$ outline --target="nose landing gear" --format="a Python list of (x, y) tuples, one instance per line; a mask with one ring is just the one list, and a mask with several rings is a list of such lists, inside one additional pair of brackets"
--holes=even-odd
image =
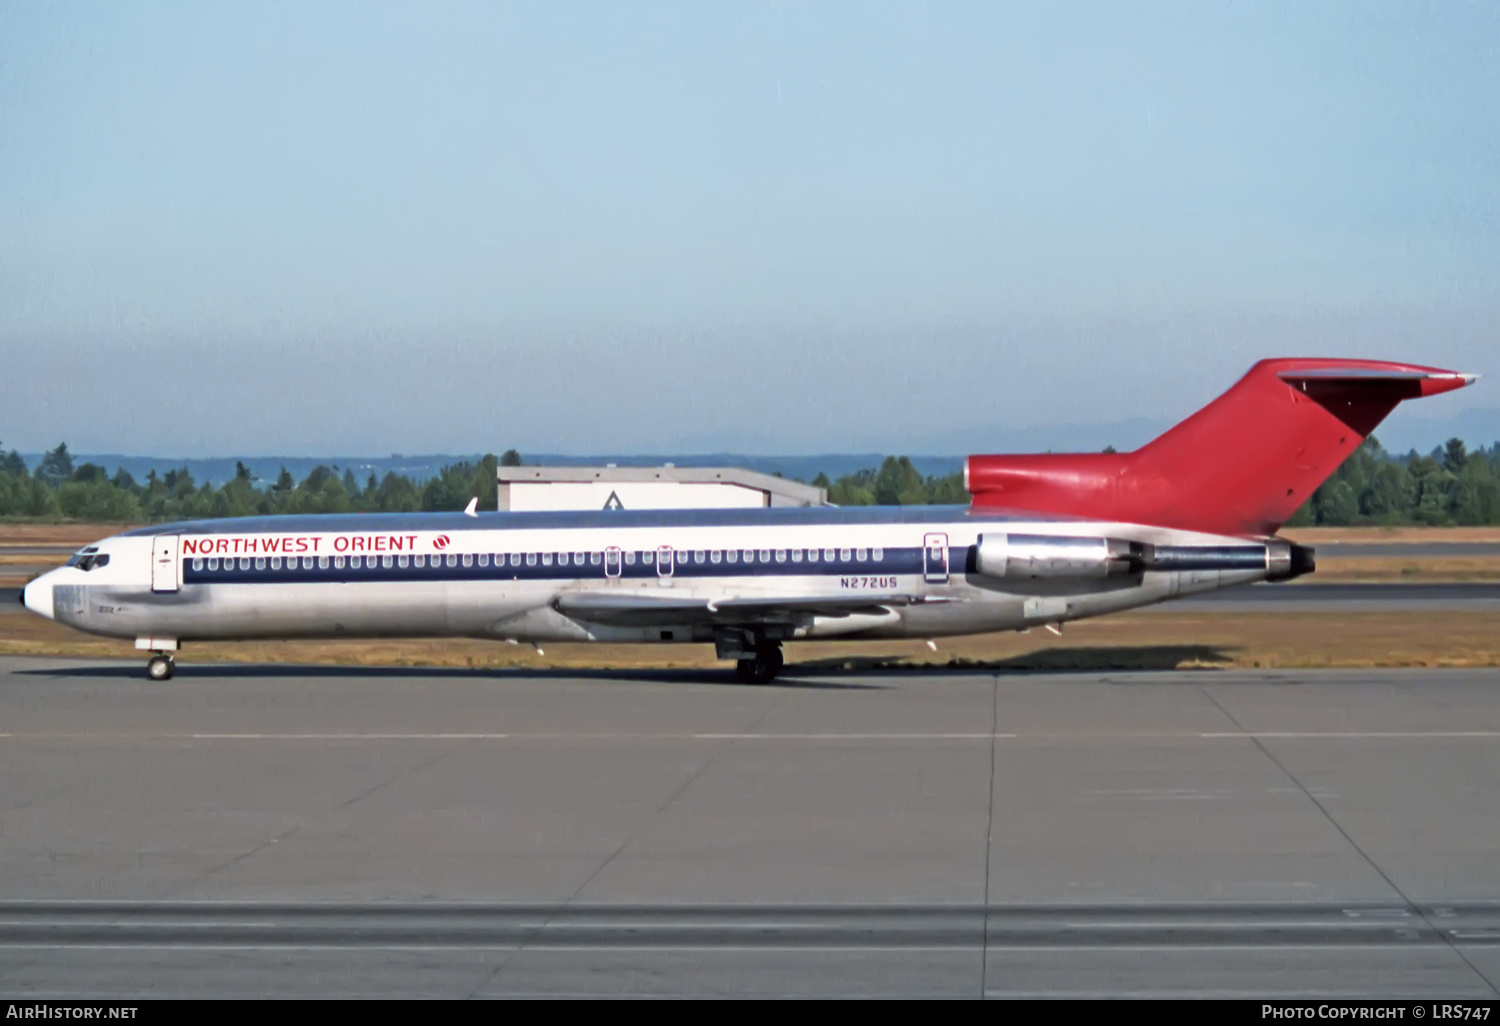
[(154, 681), (164, 681), (172, 678), (175, 668), (175, 663), (170, 655), (158, 653), (149, 660), (147, 666), (147, 673), (149, 678)]

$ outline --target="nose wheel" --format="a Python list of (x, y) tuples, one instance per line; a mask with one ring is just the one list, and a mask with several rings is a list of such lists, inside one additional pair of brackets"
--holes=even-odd
[(770, 645), (756, 650), (754, 655), (737, 661), (735, 670), (743, 682), (750, 684), (767, 684), (776, 677), (784, 665), (782, 653), (779, 645)]
[(148, 677), (154, 681), (164, 681), (170, 679), (173, 675), (175, 668), (174, 660), (169, 656), (161, 654), (157, 654), (148, 661), (147, 668)]

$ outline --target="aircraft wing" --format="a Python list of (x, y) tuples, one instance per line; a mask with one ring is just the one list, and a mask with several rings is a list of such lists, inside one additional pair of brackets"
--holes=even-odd
[(642, 627), (690, 624), (718, 624), (733, 626), (790, 621), (801, 615), (833, 616), (837, 617), (864, 614), (884, 614), (893, 606), (904, 606), (922, 601), (919, 596), (899, 593), (865, 593), (842, 595), (755, 596), (718, 599), (590, 591), (559, 594), (552, 604), (557, 611), (573, 619), (620, 627)]

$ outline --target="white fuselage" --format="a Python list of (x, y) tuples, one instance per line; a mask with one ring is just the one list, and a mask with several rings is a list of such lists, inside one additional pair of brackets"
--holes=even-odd
[[(1254, 566), (1255, 541), (1149, 527), (952, 508), (909, 507), (877, 510), (819, 509), (558, 514), (512, 513), (249, 518), (158, 526), (107, 538), (27, 586), (22, 601), (36, 612), (89, 633), (135, 639), (141, 648), (173, 650), (183, 642), (230, 639), (461, 636), (531, 641), (712, 641), (725, 628), (769, 629), (772, 638), (931, 637), (1009, 630), (1094, 616), (1273, 576), (1271, 557)], [(1107, 576), (1025, 576), (980, 572), (980, 537), (1108, 538), (1190, 552), (1239, 552), (1239, 559), (1184, 569), (1144, 569)], [(753, 613), (731, 614), (719, 606), (755, 602)]]

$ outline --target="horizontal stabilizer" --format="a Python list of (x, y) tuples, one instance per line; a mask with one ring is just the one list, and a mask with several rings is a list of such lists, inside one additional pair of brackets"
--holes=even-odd
[(1310, 381), (1337, 381), (1360, 382), (1383, 381), (1432, 381), (1435, 387), (1423, 391), (1421, 395), (1430, 395), (1462, 387), (1477, 380), (1477, 375), (1412, 368), (1393, 367), (1387, 368), (1355, 367), (1323, 367), (1285, 370), (1278, 373), (1278, 377), (1289, 382)]

